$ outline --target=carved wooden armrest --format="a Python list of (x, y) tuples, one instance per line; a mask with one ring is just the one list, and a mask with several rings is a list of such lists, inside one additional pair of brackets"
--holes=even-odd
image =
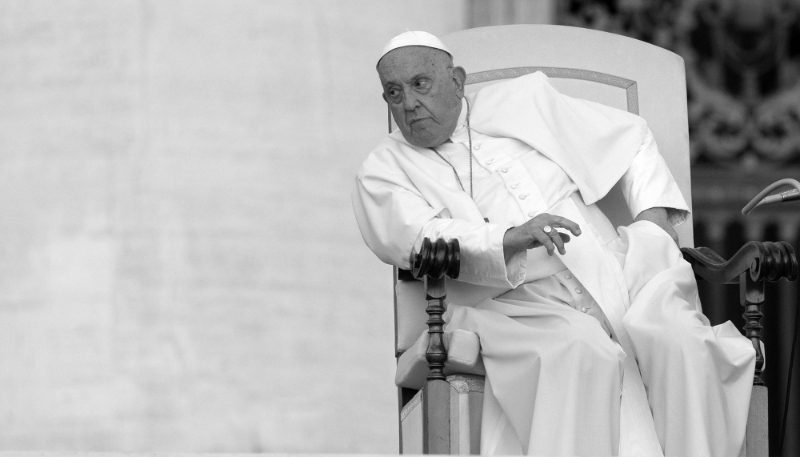
[(713, 250), (705, 247), (681, 249), (684, 257), (692, 266), (696, 274), (708, 281), (716, 283), (732, 284), (739, 283), (740, 276), (749, 269), (751, 278), (755, 281), (766, 279), (772, 282), (777, 281), (783, 277), (792, 282), (798, 278), (798, 264), (793, 247), (788, 242), (760, 242), (752, 241), (747, 243), (727, 261)]
[(764, 385), (761, 375), (763, 371), (764, 359), (760, 344), (762, 327), (759, 321), (763, 315), (760, 308), (764, 300), (765, 281), (775, 282), (783, 278), (794, 282), (798, 277), (798, 264), (793, 247), (788, 242), (758, 242), (752, 241), (747, 243), (727, 261), (711, 249), (705, 247), (681, 249), (684, 257), (692, 266), (696, 276), (711, 282), (725, 284), (739, 284), (740, 294), (740, 303), (744, 306), (745, 336), (752, 341), (756, 354), (756, 363), (754, 379), (754, 385)]
[(428, 380), (436, 379), (445, 380), (443, 370), (447, 355), (442, 338), (444, 322), (442, 316), (446, 310), (444, 303), (446, 295), (445, 284), (446, 276), (454, 279), (458, 278), (460, 267), (460, 253), (458, 241), (454, 239), (447, 242), (441, 238), (432, 243), (429, 238), (424, 238), (420, 253), (412, 252), (411, 257), (411, 272), (414, 278), (423, 279), (425, 283), (426, 297), (428, 304), (426, 312), (429, 316), (427, 323), (429, 327), (430, 340), (426, 356), (430, 369)]
[(441, 424), (449, 424), (450, 406), (450, 387), (443, 372), (447, 355), (443, 339), (443, 329), (445, 322), (442, 316), (446, 310), (444, 302), (446, 294), (445, 286), (446, 276), (457, 280), (460, 268), (460, 253), (458, 240), (438, 239), (433, 243), (426, 237), (423, 241), (420, 253), (412, 252), (410, 260), (412, 277), (424, 280), (426, 293), (429, 334), (429, 343), (426, 353), (429, 369), (426, 385), (423, 391), (423, 454), (436, 454), (449, 453), (450, 438), (449, 433), (449, 426), (445, 427)]

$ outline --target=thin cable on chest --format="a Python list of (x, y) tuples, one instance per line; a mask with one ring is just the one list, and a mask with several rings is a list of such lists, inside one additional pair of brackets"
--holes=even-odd
[[(467, 109), (467, 114), (466, 119), (468, 139), (469, 149), (469, 174), (470, 188), (469, 193), (470, 197), (474, 199), (473, 192), (473, 158), (471, 134), (470, 121), (470, 108), (469, 101), (466, 99)], [(457, 171), (454, 166), (439, 153), (435, 148), (431, 148), (435, 153), (453, 169), (454, 175), (459, 185), (465, 193), (466, 191), (459, 177)]]

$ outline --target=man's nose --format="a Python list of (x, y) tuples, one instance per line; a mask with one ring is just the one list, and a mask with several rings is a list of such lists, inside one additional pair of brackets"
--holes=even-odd
[(419, 102), (416, 94), (412, 90), (404, 91), (403, 98), (404, 109), (408, 111), (413, 111), (419, 106)]

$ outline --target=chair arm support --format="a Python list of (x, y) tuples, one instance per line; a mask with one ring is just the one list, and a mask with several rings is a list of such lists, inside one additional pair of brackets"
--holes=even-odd
[(744, 330), (745, 336), (751, 340), (756, 354), (756, 361), (754, 377), (754, 385), (764, 385), (761, 375), (764, 367), (764, 358), (761, 347), (761, 331), (763, 327), (760, 322), (762, 315), (761, 306), (764, 301), (765, 281), (774, 282), (784, 278), (792, 282), (798, 278), (798, 263), (792, 246), (786, 242), (758, 242), (752, 241), (747, 243), (728, 261), (709, 248), (681, 248), (684, 258), (691, 264), (696, 276), (711, 282), (727, 284), (739, 284), (741, 304), (744, 308), (743, 316), (745, 320)]
[(441, 237), (434, 242), (424, 237), (420, 253), (411, 252), (410, 262), (413, 278), (424, 279), (427, 302), (429, 344), (425, 355), (429, 365), (429, 372), (422, 398), (424, 410), (423, 421), (423, 454), (450, 454), (449, 401), (450, 387), (444, 374), (444, 364), (448, 357), (443, 338), (444, 321), (442, 316), (446, 310), (444, 300), (446, 296), (446, 277), (457, 279), (460, 269), (460, 252), (458, 240), (445, 241)]
[(712, 250), (705, 247), (681, 249), (685, 260), (691, 264), (696, 275), (710, 282), (728, 284), (737, 284), (741, 275), (749, 270), (749, 276), (752, 281), (761, 281), (765, 279), (774, 282), (782, 278), (792, 281), (798, 279), (798, 264), (793, 247), (788, 243), (783, 241), (775, 242), (763, 242), (749, 241), (727, 261), (721, 256)]

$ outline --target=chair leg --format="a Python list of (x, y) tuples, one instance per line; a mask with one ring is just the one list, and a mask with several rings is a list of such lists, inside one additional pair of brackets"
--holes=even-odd
[(451, 385), (450, 408), (450, 430), (451, 454), (468, 455), (478, 455), (480, 451), (481, 422), (484, 386), (485, 381), (482, 376), (468, 375), (451, 375), (446, 378)]
[(767, 387), (755, 385), (752, 391), (746, 431), (746, 435), (740, 457), (768, 457), (769, 453), (768, 432), (768, 394)]
[(428, 380), (423, 392), (422, 404), (423, 408), (423, 454), (451, 454), (450, 429), (450, 403), (451, 389), (449, 383), (445, 380)]
[(432, 406), (440, 411), (449, 411), (447, 418), (440, 417), (433, 420), (434, 428), (440, 439), (440, 447), (423, 452), (426, 430), (422, 423), (429, 422), (425, 418), (426, 410), (424, 403), (424, 389), (420, 391), (403, 407), (400, 415), (401, 437), (401, 454), (444, 453), (454, 455), (478, 455), (480, 451), (481, 422), (484, 384), (483, 376), (460, 374), (447, 376), (446, 387), (446, 397), (433, 402)]

